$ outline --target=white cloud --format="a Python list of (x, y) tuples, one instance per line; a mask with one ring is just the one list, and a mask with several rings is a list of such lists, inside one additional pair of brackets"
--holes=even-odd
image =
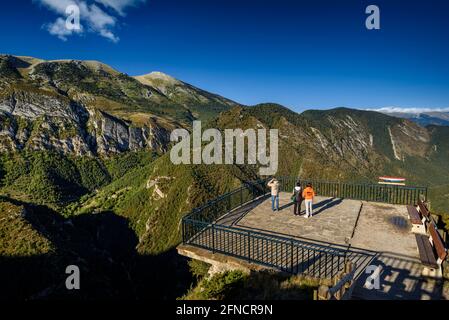
[[(121, 16), (125, 16), (125, 9), (129, 7), (133, 7), (145, 2), (147, 0), (90, 0), (90, 2), (85, 0), (35, 0), (33, 1), (45, 7), (60, 16), (52, 23), (48, 23), (44, 25), (45, 29), (51, 34), (56, 36), (65, 42), (68, 37), (74, 34), (80, 34), (86, 31), (97, 34), (114, 42), (119, 42), (119, 37), (115, 35), (114, 30), (118, 23), (117, 14)], [(66, 28), (65, 23), (68, 16), (66, 12), (66, 8), (72, 5), (78, 6), (80, 14), (80, 30), (70, 30)], [(113, 10), (108, 11), (109, 8)], [(101, 4), (104, 8), (100, 7)]]
[(67, 37), (72, 35), (75, 33), (82, 33), (82, 28), (79, 30), (72, 30), (67, 28), (65, 19), (61, 18), (57, 18), (55, 22), (44, 25), (44, 28), (52, 35), (56, 36), (60, 39), (64, 41), (67, 41)]
[(65, 14), (65, 11), (68, 6), (71, 5), (77, 4), (77, 1), (73, 0), (35, 0), (33, 1), (41, 4), (52, 10), (57, 12), (59, 14)]
[(410, 107), (412, 108), (402, 107), (381, 107), (383, 108), (373, 109), (365, 109), (367, 110), (380, 112), (385, 113), (408, 113), (417, 114), (431, 112), (449, 112), (449, 107), (445, 108), (416, 108)]
[(125, 9), (129, 7), (137, 7), (137, 6), (146, 2), (146, 0), (94, 0), (98, 3), (100, 3), (106, 7), (112, 8), (113, 9), (118, 13), (123, 16), (125, 15)]

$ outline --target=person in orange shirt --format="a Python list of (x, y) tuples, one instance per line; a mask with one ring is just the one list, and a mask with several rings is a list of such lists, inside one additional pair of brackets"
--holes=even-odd
[(306, 210), (306, 215), (303, 217), (307, 218), (312, 217), (313, 213), (313, 201), (315, 194), (315, 192), (313, 188), (311, 183), (308, 183), (306, 187), (303, 191), (302, 195), (305, 200), (304, 199)]

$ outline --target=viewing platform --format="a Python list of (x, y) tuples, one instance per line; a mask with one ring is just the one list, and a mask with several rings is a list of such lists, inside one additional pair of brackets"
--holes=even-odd
[[(325, 182), (312, 182), (317, 193), (314, 202), (312, 218), (304, 219), (304, 203), (300, 215), (294, 215), (290, 198), (296, 178), (281, 178), (280, 211), (272, 211), (270, 197), (265, 181), (249, 183), (198, 208), (183, 219), (183, 244), (178, 247), (178, 252), (183, 255), (210, 263), (215, 270), (238, 269), (254, 270), (269, 269), (290, 274), (306, 274), (313, 277), (330, 279), (342, 273), (349, 260), (354, 266), (352, 297), (363, 299), (420, 299), (441, 298), (443, 294), (441, 280), (422, 277), (423, 268), (406, 206), (427, 198), (427, 189), (423, 187), (411, 187), (359, 184), (348, 184)], [(381, 287), (377, 289), (367, 289), (366, 281), (373, 271), (366, 272), (369, 265), (379, 273)]]

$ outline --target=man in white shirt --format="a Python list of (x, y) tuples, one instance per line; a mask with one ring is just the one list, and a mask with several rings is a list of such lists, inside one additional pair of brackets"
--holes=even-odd
[(279, 211), (279, 189), (280, 185), (278, 180), (275, 177), (268, 182), (267, 186), (271, 188), (271, 192), (272, 208), (273, 211)]

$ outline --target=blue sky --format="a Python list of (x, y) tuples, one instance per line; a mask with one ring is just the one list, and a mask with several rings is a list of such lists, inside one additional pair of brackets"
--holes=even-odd
[[(313, 108), (328, 108), (340, 106), (360, 108), (402, 107), (411, 108), (449, 108), (449, 0), (417, 1), (391, 0), (379, 1), (332, 0), (287, 1), (249, 0), (243, 1), (227, 0), (20, 0), (3, 2), (0, 14), (0, 53), (34, 56), (46, 59), (85, 59), (102, 61), (125, 73), (137, 75), (155, 71), (162, 71), (199, 87), (249, 105), (264, 102), (277, 102), (298, 111)], [(80, 6), (82, 31), (71, 35), (58, 29), (58, 19), (65, 19), (64, 5), (76, 2)], [(365, 25), (365, 8), (372, 3), (380, 7), (381, 30), (366, 30)]]

